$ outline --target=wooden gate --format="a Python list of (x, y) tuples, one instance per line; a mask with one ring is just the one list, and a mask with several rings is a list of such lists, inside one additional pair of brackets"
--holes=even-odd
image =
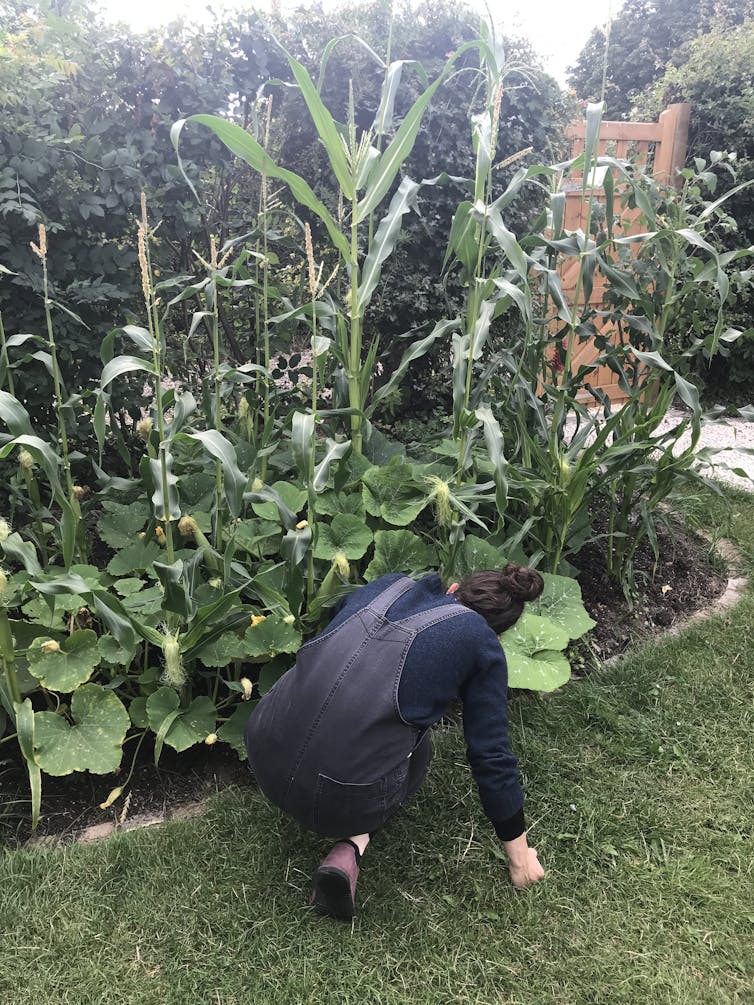
[[(677, 170), (683, 167), (686, 155), (690, 105), (683, 103), (670, 105), (661, 115), (657, 123), (602, 121), (598, 150), (600, 155), (611, 156), (649, 167), (656, 178), (663, 183), (678, 183)], [(582, 180), (571, 177), (564, 186), (566, 192), (565, 229), (569, 231), (585, 230), (587, 206), (582, 196)], [(618, 386), (617, 376), (607, 367), (600, 367), (592, 376), (591, 383), (605, 392), (614, 401), (623, 401), (625, 396)], [(569, 259), (560, 269), (563, 288), (570, 300), (574, 296), (579, 266), (578, 259)], [(565, 134), (572, 141), (571, 156), (575, 158), (584, 151), (585, 137), (585, 122), (571, 123)], [(583, 345), (576, 343), (572, 359), (574, 369), (593, 360), (598, 355), (591, 342)], [(596, 309), (602, 309), (605, 284), (600, 274), (595, 272), (595, 281), (589, 304)], [(625, 210), (620, 213), (624, 222), (623, 233), (639, 232), (639, 210)], [(598, 203), (605, 193), (595, 187), (594, 198)], [(620, 188), (616, 184), (616, 195)]]

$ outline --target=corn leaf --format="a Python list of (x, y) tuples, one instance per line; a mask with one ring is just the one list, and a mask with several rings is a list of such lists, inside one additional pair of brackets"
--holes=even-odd
[(152, 362), (133, 356), (117, 356), (105, 365), (102, 371), (100, 381), (100, 387), (103, 389), (109, 385), (115, 379), (127, 373), (138, 371), (144, 371), (154, 376), (155, 372), (154, 367)]
[(420, 126), (422, 118), (435, 92), (444, 78), (444, 72), (416, 100), (404, 118), (394, 137), (381, 156), (378, 164), (373, 173), (366, 191), (358, 205), (356, 220), (360, 222), (367, 218), (380, 202), (390, 188), (398, 172), (413, 148)]
[(387, 213), (380, 223), (363, 266), (359, 294), (359, 304), (362, 311), (368, 305), (378, 284), (383, 265), (393, 251), (402, 225), (402, 217), (412, 209), (416, 201), (420, 185), (408, 178), (404, 178), (392, 199)]
[(404, 354), (398, 366), (393, 372), (390, 378), (375, 394), (370, 404), (365, 410), (366, 416), (371, 416), (380, 402), (386, 398), (401, 381), (412, 361), (425, 355), (436, 341), (452, 331), (457, 331), (461, 323), (460, 318), (438, 322), (432, 332), (423, 339), (416, 342)]
[[(260, 173), (283, 181), (297, 200), (317, 215), (325, 225), (334, 244), (346, 259), (350, 260), (351, 250), (348, 242), (324, 204), (318, 199), (306, 181), (298, 175), (277, 165), (258, 142), (239, 126), (213, 115), (199, 114), (176, 122), (171, 129), (171, 139), (177, 154), (180, 133), (186, 122), (197, 122), (210, 128), (226, 147)], [(185, 179), (196, 196), (196, 191), (185, 173), (179, 155), (178, 162)]]
[(588, 103), (586, 113), (586, 123), (583, 180), (582, 181), (582, 196), (585, 196), (588, 181), (590, 176), (597, 151), (603, 112), (603, 102), (597, 103)]
[(318, 91), (303, 65), (289, 55), (288, 60), (292, 71), (306, 103), (313, 122), (330, 161), (331, 166), (346, 199), (351, 200), (353, 196), (353, 181), (346, 158), (344, 146), (331, 114), (322, 101)]

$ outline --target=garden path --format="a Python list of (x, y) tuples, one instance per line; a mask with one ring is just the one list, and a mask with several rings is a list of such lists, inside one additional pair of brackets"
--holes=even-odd
[[(726, 418), (720, 421), (708, 423), (703, 426), (699, 447), (723, 448), (725, 452), (720, 455), (720, 466), (716, 466), (714, 470), (715, 477), (746, 490), (754, 490), (754, 453), (745, 453), (744, 450), (754, 450), (754, 422), (741, 418)], [(657, 432), (665, 431), (678, 423), (683, 415), (682, 410), (674, 409), (668, 412)], [(676, 448), (676, 454), (689, 446), (690, 440), (690, 433), (686, 433), (680, 440)], [(739, 468), (748, 474), (747, 478), (742, 477), (732, 471), (731, 468)]]
[[(706, 468), (706, 473), (744, 490), (754, 491), (754, 422), (740, 417), (727, 417), (718, 421), (703, 424), (699, 448), (711, 447), (722, 451), (713, 469)], [(658, 429), (656, 435), (671, 429), (679, 423), (686, 413), (680, 409), (670, 409)], [(679, 453), (688, 447), (692, 435), (688, 431), (676, 444), (674, 453)], [(746, 473), (745, 478), (730, 469), (737, 469)], [(573, 428), (573, 423), (569, 422), (566, 429)]]

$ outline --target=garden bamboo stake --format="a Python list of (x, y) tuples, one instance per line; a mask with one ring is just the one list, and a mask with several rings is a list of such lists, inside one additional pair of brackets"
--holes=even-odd
[[(262, 437), (262, 447), (266, 447), (270, 433), (270, 397), (271, 393), (270, 378), (269, 280), (268, 235), (268, 177), (264, 168), (261, 173), (260, 192), (260, 218), (262, 231), (262, 245), (263, 260), (256, 259), (257, 283), (260, 267), (262, 272), (262, 311), (264, 364), (265, 372), (263, 376), (264, 395)], [(267, 97), (264, 142), (264, 149), (268, 151), (270, 134), (272, 107), (272, 97)], [(268, 459), (266, 449), (262, 455), (260, 467), (261, 480), (265, 482), (267, 471)]]
[[(214, 372), (214, 425), (218, 434), (222, 432), (221, 413), (220, 336), (219, 331), (219, 290), (217, 282), (217, 272), (219, 268), (215, 236), (210, 237), (210, 268), (211, 282), (209, 286), (212, 298), (212, 307), (211, 314)], [(215, 465), (215, 510), (214, 515), (214, 546), (219, 553), (222, 549), (223, 517), (223, 471), (221, 461), (216, 458)]]

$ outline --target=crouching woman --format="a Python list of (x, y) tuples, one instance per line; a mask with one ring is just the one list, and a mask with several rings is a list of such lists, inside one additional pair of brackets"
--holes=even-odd
[(436, 573), (417, 581), (391, 573), (355, 590), (344, 600), (326, 630), (301, 647), (295, 664), (255, 706), (244, 736), (250, 763), (260, 788), (268, 799), (313, 832), (339, 839), (315, 872), (312, 903), (320, 912), (344, 919), (353, 917), (360, 862), (372, 833), (381, 828), (422, 785), (432, 754), (430, 730), (456, 698), (462, 700), (467, 754), (484, 809), (507, 852), (512, 883), (520, 891), (544, 877), (535, 850), (527, 845), (519, 770), (508, 739), (507, 666), (498, 636), (520, 618), (525, 603), (538, 597), (544, 586), (539, 573), (510, 563), (503, 570), (478, 572), (444, 590)]

